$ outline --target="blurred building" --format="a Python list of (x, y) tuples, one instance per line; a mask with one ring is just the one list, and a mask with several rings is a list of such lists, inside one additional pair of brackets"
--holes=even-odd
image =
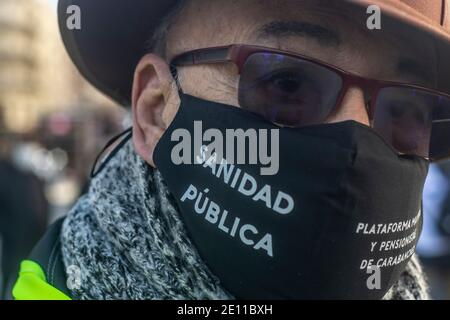
[(122, 130), (126, 112), (100, 93), (82, 78), (71, 61), (60, 38), (54, 1), (46, 0), (0, 0), (0, 158), (9, 158), (16, 168), (31, 173), (43, 181), (47, 198), (50, 204), (50, 216), (54, 217), (64, 214), (88, 184), (90, 168), (97, 154), (108, 139)]
[(8, 131), (19, 133), (24, 133), (35, 129), (41, 116), (56, 111), (60, 111), (103, 106), (111, 108), (114, 104), (95, 90), (80, 77), (68, 57), (59, 35), (56, 13), (48, 0), (0, 0), (0, 106), (3, 110), (5, 126)]

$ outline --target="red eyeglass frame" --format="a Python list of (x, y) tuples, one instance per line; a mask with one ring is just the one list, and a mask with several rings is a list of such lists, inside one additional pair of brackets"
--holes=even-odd
[(370, 120), (373, 120), (375, 114), (378, 94), (381, 89), (389, 87), (400, 87), (418, 90), (450, 99), (450, 95), (439, 91), (427, 88), (422, 86), (391, 81), (387, 81), (367, 78), (348, 72), (338, 67), (316, 59), (292, 52), (259, 46), (238, 44), (215, 47), (192, 50), (181, 54), (174, 57), (171, 62), (171, 66), (188, 66), (204, 64), (214, 64), (230, 62), (234, 63), (238, 68), (238, 73), (241, 74), (246, 61), (252, 55), (256, 53), (270, 53), (279, 54), (304, 60), (326, 68), (340, 76), (342, 80), (342, 87), (338, 98), (332, 110), (336, 112), (341, 104), (348, 90), (352, 86), (357, 86), (363, 89), (365, 93), (369, 93), (370, 99), (366, 106)]
[[(268, 53), (279, 54), (299, 59), (316, 64), (329, 70), (341, 77), (342, 81), (342, 87), (337, 100), (332, 109), (330, 116), (337, 112), (348, 90), (352, 86), (356, 86), (363, 89), (365, 95), (369, 93), (369, 98), (365, 106), (373, 128), (373, 120), (375, 116), (378, 96), (380, 91), (385, 88), (397, 87), (417, 90), (446, 99), (450, 99), (450, 95), (436, 90), (417, 85), (398, 82), (366, 78), (344, 70), (338, 67), (316, 59), (292, 52), (259, 46), (240, 44), (232, 44), (234, 45), (205, 48), (185, 52), (176, 56), (171, 60), (170, 65), (176, 76), (176, 66), (188, 66), (204, 64), (216, 64), (230, 62), (234, 63), (238, 68), (238, 74), (240, 75), (248, 58), (255, 53)], [(439, 161), (450, 158), (450, 153), (444, 157), (432, 158), (434, 157), (421, 157), (431, 161)]]

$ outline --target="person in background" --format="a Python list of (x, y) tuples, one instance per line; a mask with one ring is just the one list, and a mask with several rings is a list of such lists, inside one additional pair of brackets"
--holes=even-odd
[(422, 233), (417, 249), (419, 255), (423, 263), (429, 279), (432, 297), (436, 299), (450, 299), (450, 162), (447, 161), (440, 164), (431, 166), (424, 190), (424, 225)]
[(16, 277), (15, 272), (19, 266), (20, 261), (24, 259), (31, 251), (35, 243), (43, 234), (47, 226), (48, 205), (44, 192), (43, 184), (34, 174), (19, 169), (14, 163), (11, 158), (11, 151), (15, 140), (11, 134), (7, 134), (6, 130), (0, 120), (0, 218), (1, 256), (0, 258), (2, 274), (0, 274), (0, 299), (10, 289)]

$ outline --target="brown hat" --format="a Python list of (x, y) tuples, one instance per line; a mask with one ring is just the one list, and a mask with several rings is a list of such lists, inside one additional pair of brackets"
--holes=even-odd
[[(122, 105), (130, 105), (131, 97), (131, 92), (134, 70), (139, 60), (148, 50), (151, 45), (149, 41), (155, 29), (168, 13), (179, 1), (175, 0), (135, 0), (131, 1), (117, 0), (59, 0), (58, 9), (59, 25), (63, 41), (70, 56), (82, 75), (96, 87)], [(351, 10), (354, 17), (364, 23), (368, 19), (367, 8), (371, 5), (377, 5), (381, 8), (382, 18), (382, 29), (374, 32), (380, 32), (388, 34), (398, 34), (413, 42), (419, 43), (426, 40), (427, 45), (434, 45), (439, 71), (437, 89), (450, 94), (450, 0), (339, 0), (342, 4), (343, 10)], [(81, 29), (69, 30), (66, 22), (69, 16), (68, 9), (72, 4), (80, 7), (81, 17)]]

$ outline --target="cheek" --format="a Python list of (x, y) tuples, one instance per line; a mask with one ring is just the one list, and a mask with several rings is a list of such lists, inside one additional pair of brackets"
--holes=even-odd
[(238, 71), (235, 65), (231, 63), (225, 63), (220, 65), (201, 65), (190, 68), (186, 68), (179, 71), (180, 80), (183, 92), (201, 99), (238, 107), (238, 92), (237, 90), (239, 79)]

